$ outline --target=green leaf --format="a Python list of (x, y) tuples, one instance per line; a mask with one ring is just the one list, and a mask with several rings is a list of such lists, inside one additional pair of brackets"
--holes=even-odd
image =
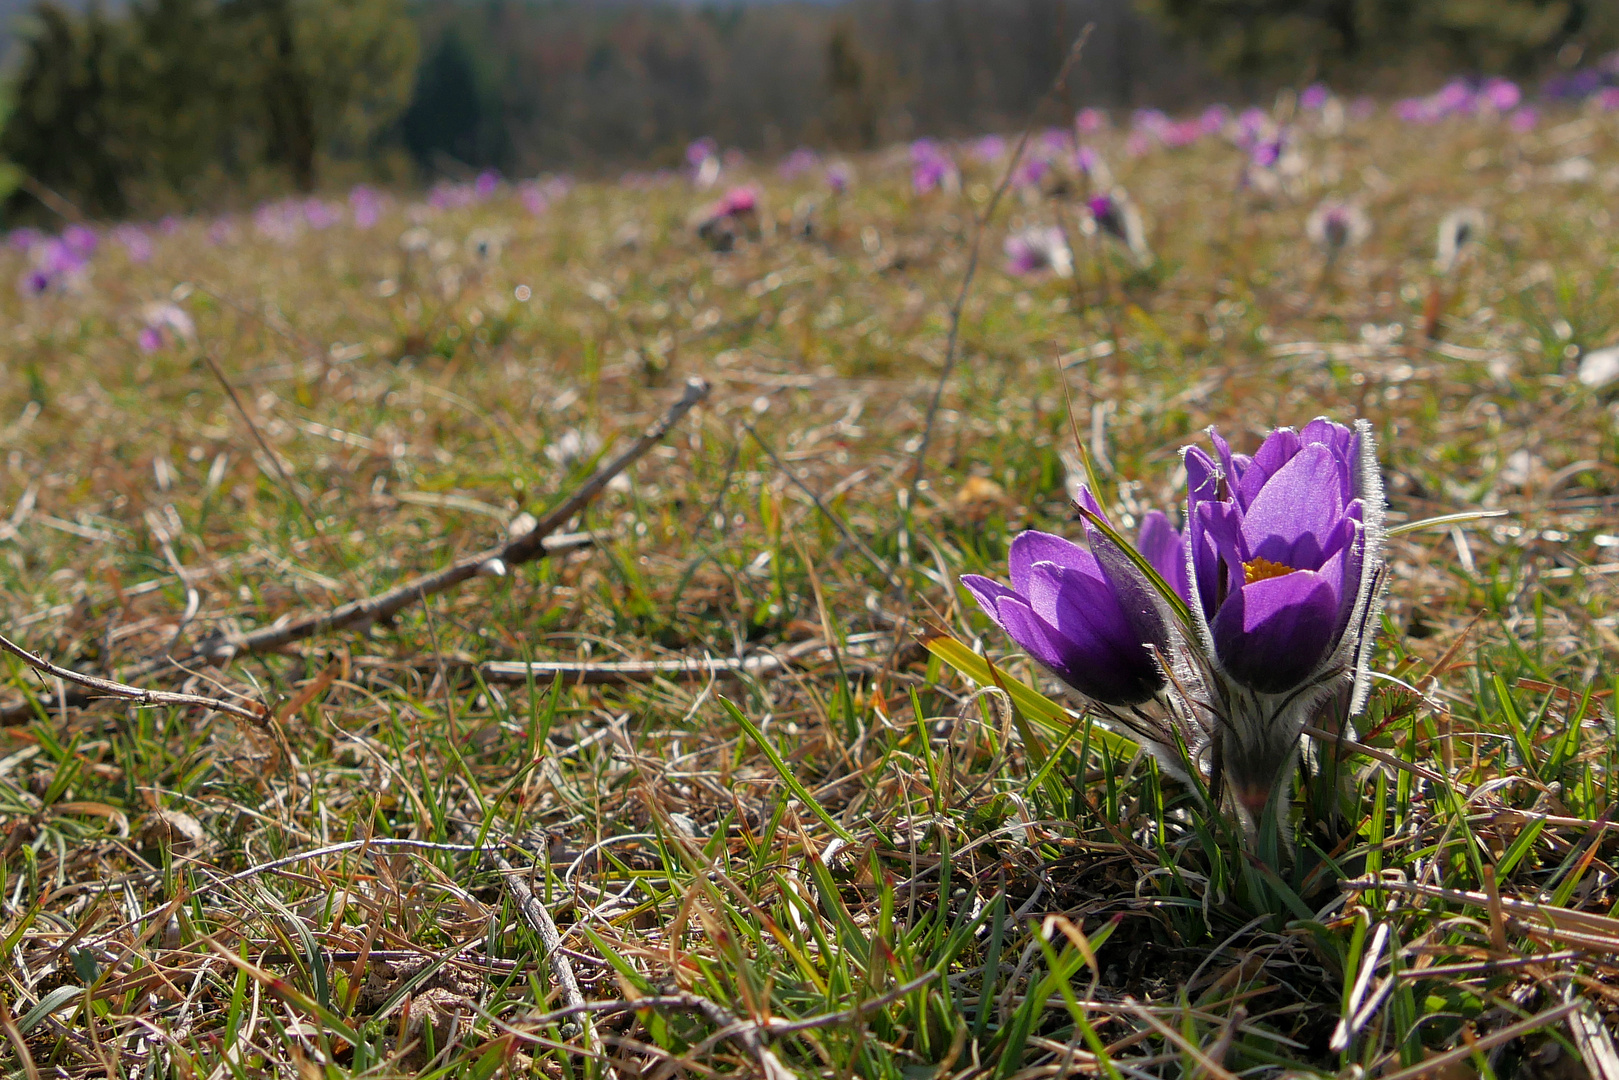
[(765, 754), (789, 791), (809, 810), (838, 837), (849, 843), (854, 842), (855, 837), (841, 825), (816, 801), (811, 793), (792, 772), (778, 752), (769, 742), (762, 731), (730, 700), (722, 696), (718, 700), (737, 723), (753, 740)]
[(1392, 537), (1450, 525), (1467, 523), (1479, 520), (1506, 516), (1510, 512), (1506, 510), (1476, 510), (1432, 517), (1402, 524), (1387, 529), (1386, 535)]
[[(1024, 716), (1049, 732), (1065, 739), (1074, 725), (1073, 714), (1035, 689), (1009, 675), (1005, 670), (991, 664), (963, 643), (946, 633), (925, 639), (925, 648), (978, 686), (999, 686), (1004, 689)], [(1110, 752), (1126, 759), (1135, 755), (1139, 749), (1135, 743), (1105, 728), (1095, 727), (1092, 733)]]

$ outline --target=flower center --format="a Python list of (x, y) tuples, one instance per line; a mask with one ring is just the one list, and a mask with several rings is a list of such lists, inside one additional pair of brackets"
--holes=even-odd
[(1281, 576), (1295, 572), (1295, 568), (1262, 558), (1257, 558), (1243, 564), (1244, 578), (1244, 583), (1249, 584)]

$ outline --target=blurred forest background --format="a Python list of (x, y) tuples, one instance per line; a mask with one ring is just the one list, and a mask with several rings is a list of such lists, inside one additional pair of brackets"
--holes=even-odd
[(858, 150), (922, 135), (948, 136), (1020, 127), (1043, 96), (1079, 30), (1094, 25), (1081, 67), (1048, 119), (1063, 124), (1077, 106), (1187, 108), (1217, 99), (1232, 103), (1262, 99), (1280, 86), (1323, 78), (1342, 91), (1389, 92), (1429, 86), (1446, 73), (1546, 79), (1619, 46), (1619, 5), (1612, 0), (857, 0), (709, 5), (627, 0), (134, 0), (81, 6), (0, 0), (6, 60), (0, 102), (0, 171), (12, 186), (8, 217), (37, 211), (40, 190), (58, 192), (92, 215), (111, 216), (243, 203), (274, 194), (366, 179), (401, 184), (494, 169), (509, 175), (676, 165), (690, 140), (702, 136), (767, 157), (801, 145)]

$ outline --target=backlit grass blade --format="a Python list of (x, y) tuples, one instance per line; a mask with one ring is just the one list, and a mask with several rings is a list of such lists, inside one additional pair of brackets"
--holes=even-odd
[(784, 760), (759, 728), (730, 700), (722, 696), (718, 700), (735, 721), (761, 749), (789, 791), (813, 814), (837, 836), (847, 842), (854, 842), (854, 835), (837, 822), (814, 798), (807, 788), (791, 771)]

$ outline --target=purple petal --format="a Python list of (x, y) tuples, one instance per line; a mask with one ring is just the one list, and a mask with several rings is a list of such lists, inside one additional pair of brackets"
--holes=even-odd
[(1252, 465), (1243, 473), (1238, 493), (1240, 504), (1249, 509), (1262, 488), (1297, 455), (1302, 445), (1298, 434), (1290, 428), (1281, 428), (1270, 432), (1254, 456)]
[(998, 625), (1002, 625), (998, 608), (998, 601), (1003, 597), (1017, 597), (1016, 593), (1002, 584), (984, 576), (967, 574), (960, 577), (960, 582), (968, 590), (983, 609)]
[(1147, 648), (1145, 633), (1123, 608), (1110, 583), (1074, 569), (1042, 563), (1035, 569), (1030, 607), (1054, 628), (1070, 650), (1064, 678), (1083, 693), (1105, 703), (1120, 705), (1138, 703), (1152, 696), (1163, 685), (1163, 678)]
[(1145, 515), (1140, 532), (1137, 547), (1143, 556), (1184, 601), (1190, 599), (1184, 538), (1171, 525), (1167, 516), (1159, 511), (1152, 511)]
[(1304, 445), (1317, 444), (1328, 446), (1344, 467), (1344, 498), (1348, 501), (1353, 495), (1353, 481), (1358, 466), (1360, 436), (1353, 430), (1322, 417), (1312, 421), (1300, 432)]
[(1280, 694), (1297, 688), (1313, 673), (1337, 641), (1340, 619), (1338, 590), (1320, 573), (1300, 571), (1247, 584), (1227, 598), (1211, 625), (1217, 656), (1234, 679), (1260, 692)]
[[(1203, 503), (1198, 508), (1197, 515), (1202, 534), (1201, 548), (1193, 548), (1198, 589), (1207, 616), (1212, 618), (1223, 597), (1241, 588), (1244, 580), (1243, 564), (1253, 559), (1242, 530), (1242, 513), (1233, 502)], [(1221, 578), (1222, 562), (1225, 576)]]
[(1013, 590), (1024, 595), (1028, 595), (1030, 570), (1036, 562), (1051, 562), (1059, 565), (1081, 568), (1100, 580), (1101, 573), (1091, 553), (1064, 538), (1032, 529), (1019, 534), (1011, 543), (1009, 553), (1009, 567)]
[(1315, 537), (1314, 549), (1318, 554), (1322, 543), (1344, 515), (1342, 467), (1328, 448), (1318, 444), (1302, 449), (1267, 481), (1249, 505), (1241, 526), (1252, 556), (1300, 568), (1292, 561), (1297, 543), (1304, 536)]
[(1218, 498), (1218, 480), (1219, 468), (1206, 452), (1199, 447), (1194, 446), (1186, 448), (1183, 459), (1187, 474), (1187, 483), (1189, 504), (1194, 507), (1199, 502)]
[[(1168, 643), (1168, 631), (1162, 598), (1133, 559), (1119, 546), (1105, 536), (1099, 535), (1092, 539), (1093, 551), (1124, 619), (1129, 623), (1130, 632), (1124, 640), (1130, 644), (1149, 645), (1164, 648)], [(1126, 648), (1126, 653), (1133, 658), (1135, 650)]]
[(1253, 459), (1246, 455), (1232, 453), (1229, 443), (1212, 426), (1208, 431), (1222, 462), (1225, 485), (1225, 497), (1235, 498), (1246, 509), (1246, 500), (1240, 493), (1242, 480), (1252, 465)]

